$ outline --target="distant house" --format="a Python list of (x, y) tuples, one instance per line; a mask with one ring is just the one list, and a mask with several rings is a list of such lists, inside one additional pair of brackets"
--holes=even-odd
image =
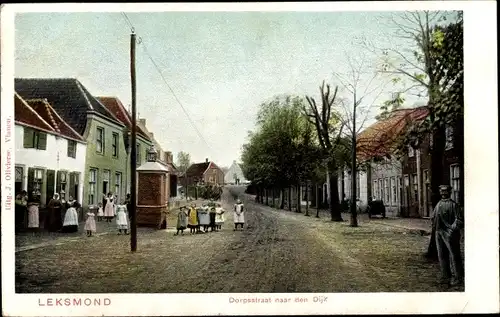
[(220, 168), (213, 162), (209, 161), (207, 157), (206, 162), (192, 164), (187, 170), (183, 178), (182, 184), (188, 186), (194, 185), (200, 183), (216, 185), (224, 185), (224, 174)]
[(28, 192), (29, 198), (38, 200), (43, 209), (56, 192), (61, 194), (63, 199), (67, 199), (71, 196), (81, 203), (83, 199), (83, 189), (82, 176), (85, 172), (85, 155), (87, 145), (79, 134), (67, 124), (46, 99), (33, 99), (25, 100), (15, 92), (14, 101), (15, 125), (15, 146), (16, 150), (15, 159), (15, 193), (25, 190)]
[(47, 78), (37, 79), (15, 78), (15, 90), (23, 99), (46, 99), (63, 120), (87, 142), (85, 161), (86, 166), (84, 176), (78, 181), (83, 183), (83, 196), (82, 203), (83, 207), (94, 206), (101, 202), (104, 194), (108, 192), (116, 193), (119, 201), (124, 199), (126, 191), (123, 180), (127, 168), (126, 159), (127, 155), (124, 143), (124, 131), (125, 125), (118, 119), (76, 79), (70, 78), (61, 78), (53, 79)]
[(243, 172), (240, 164), (238, 164), (235, 159), (232, 164), (228, 170), (225, 174), (224, 179), (224, 183), (231, 184), (244, 184), (248, 183), (243, 174)]

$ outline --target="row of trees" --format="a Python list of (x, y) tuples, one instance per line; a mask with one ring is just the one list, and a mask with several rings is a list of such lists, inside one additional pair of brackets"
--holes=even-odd
[[(368, 67), (363, 61), (356, 65), (349, 60), (351, 72), (348, 77), (335, 74), (339, 85), (333, 88), (323, 82), (320, 88), (320, 101), (308, 96), (279, 96), (260, 105), (256, 130), (250, 133), (248, 143), (244, 145), (242, 158), (244, 175), (257, 189), (257, 199), (263, 202), (271, 192), (274, 203), (275, 194), (280, 193), (280, 208), (284, 208), (285, 195), (290, 206), (292, 188), (299, 188), (310, 183), (324, 183), (326, 174), (329, 185), (329, 207), (332, 221), (342, 221), (339, 199), (338, 177), (340, 169), (347, 168), (355, 175), (357, 168), (362, 166), (356, 159), (356, 136), (362, 128), (373, 103), (384, 89), (385, 84), (372, 90), (369, 86), (378, 75), (376, 82), (382, 82), (381, 77), (394, 84), (392, 98), (380, 106), (379, 120), (389, 116), (391, 112), (404, 104), (406, 94), (417, 94), (428, 99), (429, 116), (423, 121), (409, 127), (399, 141), (395, 156), (405, 155), (409, 145), (417, 148), (423, 138), (430, 134), (433, 142), (432, 152), (431, 183), (433, 206), (439, 199), (439, 185), (445, 183), (442, 172), (445, 142), (445, 125), (452, 124), (459, 127), (454, 135), (463, 141), (463, 18), (461, 12), (433, 12), (423, 11), (397, 13), (392, 16), (391, 22), (398, 32), (397, 37), (410, 41), (411, 50), (380, 47), (366, 40), (362, 42), (364, 52), (370, 52), (382, 58), (371, 78), (363, 82), (359, 78)], [(357, 226), (355, 205), (351, 204), (351, 226)], [(356, 177), (352, 177), (351, 201), (355, 201)], [(378, 88), (381, 92), (368, 103), (365, 97)], [(339, 86), (343, 91), (344, 97), (339, 96)], [(429, 250), (434, 254), (433, 241)], [(300, 203), (296, 206), (300, 212)], [(364, 119), (359, 115), (364, 113)]]

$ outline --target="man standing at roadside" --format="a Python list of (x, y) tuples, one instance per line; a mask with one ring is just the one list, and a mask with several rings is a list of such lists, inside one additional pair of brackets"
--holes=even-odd
[(464, 271), (462, 262), (460, 245), (461, 235), (461, 230), (464, 224), (462, 208), (454, 201), (450, 197), (450, 186), (446, 185), (440, 185), (440, 194), (442, 198), (435, 207), (432, 219), (433, 225), (435, 229), (435, 235), (437, 250), (441, 271), (441, 283), (449, 283), (453, 286), (463, 283), (463, 277)]

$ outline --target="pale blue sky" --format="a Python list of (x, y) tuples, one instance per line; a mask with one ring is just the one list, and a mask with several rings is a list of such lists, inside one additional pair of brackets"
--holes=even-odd
[[(185, 151), (190, 153), (193, 161), (202, 161), (207, 157), (222, 166), (229, 166), (233, 160), (239, 160), (242, 145), (246, 142), (247, 131), (253, 129), (255, 116), (260, 103), (278, 94), (289, 93), (318, 96), (320, 83), (324, 79), (333, 84), (332, 71), (346, 72), (346, 54), (355, 55), (361, 48), (352, 42), (354, 37), (365, 36), (383, 46), (395, 40), (388, 37), (393, 33), (380, 18), (382, 13), (342, 12), (307, 13), (297, 12), (267, 13), (252, 12), (163, 12), (159, 13), (127, 13), (136, 30), (176, 94), (209, 144), (210, 150), (193, 129), (187, 118), (146, 55), (141, 44), (137, 45), (137, 103), (140, 116), (146, 118), (149, 129), (164, 148), (173, 152)], [(121, 13), (23, 13), (16, 16), (16, 50), (15, 77), (76, 77), (96, 96), (118, 96), (126, 106), (131, 101), (129, 57), (130, 29)]]

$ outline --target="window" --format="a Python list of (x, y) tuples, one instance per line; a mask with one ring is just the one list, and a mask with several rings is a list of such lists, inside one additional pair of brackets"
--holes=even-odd
[(69, 157), (76, 158), (77, 142), (72, 140), (68, 140), (67, 156)]
[(110, 171), (108, 170), (103, 170), (103, 171), (102, 190), (103, 194), (107, 194), (110, 190), (109, 186), (110, 176)]
[(24, 172), (24, 168), (20, 166), (15, 166), (15, 194), (19, 193), (22, 190), (23, 186)]
[(452, 189), (451, 193), (451, 197), (455, 202), (462, 203), (459, 201), (460, 185), (460, 171), (458, 163), (450, 166), (450, 182)]
[(409, 175), (404, 175), (404, 186), (407, 187), (409, 186)]
[(47, 142), (47, 134), (43, 132), (39, 131), (29, 128), (25, 127), (24, 130), (24, 148), (32, 148), (40, 150), (46, 150)]
[(99, 153), (104, 154), (104, 128), (100, 127), (97, 127), (96, 136), (96, 151)]
[(113, 133), (112, 138), (113, 138), (112, 143), (112, 153), (113, 157), (117, 158), (118, 157), (118, 153), (119, 147), (118, 149), (119, 144), (118, 139), (119, 141), (119, 137), (117, 133)]
[(67, 178), (67, 172), (63, 171), (58, 171), (58, 188), (61, 198), (61, 199), (65, 199), (69, 198), (68, 195), (65, 194), (68, 193)]
[(396, 198), (397, 196), (396, 181), (395, 177), (392, 177), (391, 180), (391, 201), (393, 206), (395, 206), (397, 204), (397, 200)]
[(139, 165), (141, 165), (141, 148), (140, 144), (137, 144), (136, 160), (136, 164)]
[(379, 189), (379, 199), (382, 200), (384, 199), (384, 193), (383, 180), (381, 179), (379, 179), (379, 187), (378, 185)]
[(412, 177), (413, 183), (414, 199), (415, 202), (418, 202), (418, 181), (417, 174), (413, 174)]
[(390, 196), (389, 179), (387, 178), (385, 178), (384, 183), (385, 202), (386, 204), (390, 204), (391, 200), (390, 201)]
[(408, 156), (410, 157), (414, 157), (414, 150), (412, 146), (408, 146)]
[(445, 132), (446, 138), (445, 149), (448, 150), (453, 148), (454, 138), (454, 132), (452, 127), (448, 125), (446, 125)]
[(117, 195), (117, 199), (119, 203), (120, 201), (121, 186), (122, 180), (122, 175), (120, 172), (116, 172), (115, 175), (115, 194)]
[(372, 190), (373, 200), (376, 200), (377, 199), (378, 187), (378, 183), (375, 179), (373, 182), (373, 186)]
[(424, 170), (423, 172), (423, 176), (424, 182), (425, 184), (429, 184), (430, 182), (429, 176), (429, 172), (428, 170)]
[(97, 169), (90, 169), (89, 174), (89, 202), (88, 200), (89, 205), (95, 205), (96, 203), (96, 193), (97, 173)]

